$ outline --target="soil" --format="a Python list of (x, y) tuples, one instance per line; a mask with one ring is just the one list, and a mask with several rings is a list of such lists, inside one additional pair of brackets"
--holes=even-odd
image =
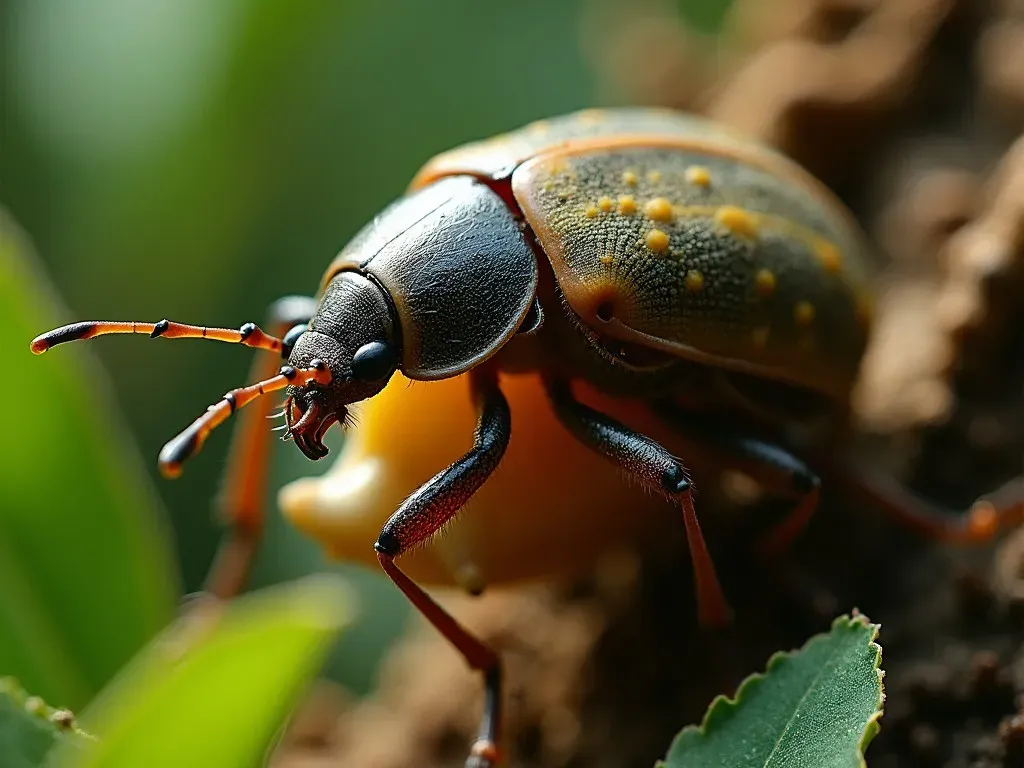
[[(943, 0), (822, 0), (773, 3), (770, 19), (761, 0), (738, 0), (727, 29), (732, 46), (699, 69), (705, 88), (673, 71), (701, 58), (706, 44), (654, 0), (661, 39), (678, 47), (659, 62), (658, 78), (632, 82), (622, 74), (644, 50), (645, 31), (605, 8), (587, 27), (620, 89), (641, 100), (705, 111), (779, 145), (841, 192), (882, 250), (878, 328), (855, 400), (858, 445), (876, 464), (937, 504), (955, 511), (1024, 471), (1024, 143), (1024, 5)], [(618, 554), (572, 584), (536, 586), (445, 600), (452, 612), (502, 652), (507, 671), (506, 748), (511, 766), (652, 766), (684, 724), (699, 721), (710, 700), (763, 666), (773, 651), (795, 647), (855, 607), (880, 624), (887, 703), (880, 733), (867, 752), (871, 767), (930, 766), (985, 768), (1024, 766), (1024, 528), (986, 546), (965, 549), (922, 538), (833, 487), (826, 486), (819, 513), (786, 557), (766, 562), (753, 556), (752, 540), (786, 505), (755, 501), (744, 511), (751, 530), (712, 547), (737, 618), (732, 630), (713, 635), (697, 627), (683, 533), (652, 551)], [(376, 695), (354, 704), (323, 688), (297, 720), (274, 764), (291, 768), (322, 766), (460, 766), (475, 729), (481, 701), (480, 682), (430, 629), (418, 623), (390, 654)]]

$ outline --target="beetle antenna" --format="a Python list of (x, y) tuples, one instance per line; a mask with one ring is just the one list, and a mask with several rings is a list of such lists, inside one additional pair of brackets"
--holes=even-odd
[(331, 381), (331, 373), (323, 361), (313, 360), (308, 368), (299, 369), (286, 365), (273, 377), (249, 386), (231, 390), (183, 431), (164, 446), (159, 455), (159, 468), (166, 477), (173, 478), (181, 474), (183, 462), (199, 451), (211, 431), (229, 418), (234, 411), (269, 393), (291, 386), (305, 386), (313, 383), (325, 385)]
[(147, 334), (152, 338), (160, 337), (171, 338), (204, 338), (278, 352), (282, 351), (282, 340), (266, 334), (255, 323), (246, 323), (237, 330), (226, 328), (189, 325), (165, 319), (155, 323), (128, 321), (85, 321), (62, 326), (36, 337), (31, 343), (31, 352), (41, 354), (56, 345), (72, 341), (83, 340), (110, 334)]

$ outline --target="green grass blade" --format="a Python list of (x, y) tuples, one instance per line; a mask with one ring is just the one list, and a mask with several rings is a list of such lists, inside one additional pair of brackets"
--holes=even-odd
[(860, 616), (837, 618), (829, 633), (813, 637), (799, 652), (775, 654), (769, 662), (766, 673), (749, 676), (740, 687), (735, 699), (716, 697), (700, 726), (688, 726), (675, 738), (662, 768), (861, 768), (864, 764), (863, 751), (877, 731), (883, 703), (881, 648), (874, 642), (879, 628)]
[(344, 583), (330, 577), (314, 577), (253, 593), (232, 603), (214, 627), (184, 653), (171, 651), (180, 647), (182, 622), (145, 649), (82, 715), (82, 720), (99, 741), (83, 754), (60, 749), (55, 756), (54, 768), (180, 768), (184, 766), (215, 766), (219, 768), (251, 768), (260, 764), (309, 681), (322, 664), (337, 631), (347, 619)]
[(24, 238), (11, 219), (0, 208), (0, 344), (5, 362), (0, 391), (9, 427), (0, 447), (0, 632), (0, 674), (15, 675), (28, 689), (59, 705), (79, 709), (150, 638), (172, 618), (176, 604), (176, 575), (159, 504), (115, 411), (103, 380), (85, 349), (73, 344), (37, 358), (28, 351), (33, 336), (68, 319), (60, 312)]

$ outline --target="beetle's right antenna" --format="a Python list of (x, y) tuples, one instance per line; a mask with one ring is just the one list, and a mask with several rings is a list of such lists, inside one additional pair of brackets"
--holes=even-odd
[(155, 323), (128, 321), (87, 321), (62, 326), (36, 337), (31, 343), (31, 351), (36, 354), (41, 354), (56, 345), (72, 341), (83, 340), (110, 334), (147, 334), (151, 337), (180, 338), (204, 338), (278, 352), (282, 350), (282, 340), (264, 333), (255, 323), (246, 323), (237, 330), (222, 328), (190, 325), (164, 320)]
[(183, 462), (198, 452), (211, 431), (228, 419), (236, 410), (264, 395), (293, 385), (302, 386), (314, 383), (325, 385), (331, 381), (331, 374), (326, 364), (319, 360), (311, 360), (310, 367), (300, 369), (284, 365), (276, 376), (246, 387), (231, 390), (183, 431), (164, 446), (159, 455), (159, 467), (165, 477), (174, 478), (181, 474)]

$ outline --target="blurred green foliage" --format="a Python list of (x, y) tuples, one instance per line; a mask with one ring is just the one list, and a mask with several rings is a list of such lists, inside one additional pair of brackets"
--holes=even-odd
[[(540, 118), (605, 102), (583, 55), (581, 20), (591, 4), (585, 0), (504, 2), (395, 0), (356, 3), (333, 0), (154, 0), (142, 4), (133, 0), (0, 0), (0, 199), (31, 234), (73, 318), (157, 320), (163, 318), (233, 326), (261, 317), (276, 296), (314, 291), (324, 266), (354, 232), (403, 190), (417, 168), (438, 151)], [(119, 337), (89, 343), (111, 373), (116, 398), (132, 429), (172, 521), (185, 589), (197, 589), (213, 554), (218, 533), (209, 513), (229, 436), (218, 433), (176, 484), (157, 479), (154, 460), (160, 446), (224, 391), (243, 382), (251, 352), (218, 345)], [(337, 678), (359, 691), (372, 684), (374, 662), (407, 616), (404, 600), (379, 573), (346, 567), (360, 589), (361, 623), (347, 634), (331, 668)], [(0, 465), (52, 463), (53, 452), (73, 451), (77, 438), (46, 411), (59, 393), (36, 399), (19, 383), (5, 402), (33, 406), (32, 421), (49, 426), (46, 443), (9, 439), (0, 444)], [(319, 551), (274, 516), (255, 582), (265, 584), (324, 567)], [(10, 309), (22, 319), (4, 340), (4, 363), (34, 381), (49, 375), (48, 364), (14, 353), (55, 319), (33, 311), (31, 298)], [(101, 538), (110, 515), (98, 498), (76, 491), (105, 459), (96, 458), (65, 469), (60, 483), (82, 528)], [(324, 467), (307, 463), (291, 446), (280, 446), (271, 486)], [(93, 690), (123, 654), (102, 649), (96, 675), (71, 684), (66, 703), (74, 703)], [(708, 29), (720, 20), (724, 0), (679, 0), (687, 15)], [(84, 623), (112, 620), (118, 610), (115, 595), (107, 617), (92, 617)], [(131, 462), (120, 463), (129, 483), (138, 470)], [(94, 418), (107, 419), (110, 412), (98, 405)], [(42, 679), (31, 687), (52, 691)]]
[(35, 269), (26, 240), (0, 209), (0, 346), (13, 375), (0, 376), (0, 397), (17, 415), (19, 427), (5, 444), (0, 469), (0, 670), (17, 676), (28, 689), (59, 706), (79, 708), (173, 615), (178, 590), (164, 517), (151, 486), (113, 408), (105, 382), (85, 348), (35, 359), (26, 343), (38, 329), (65, 320)]
[(348, 618), (340, 582), (312, 576), (299, 582), (263, 590), (232, 602), (214, 621), (195, 621), (196, 614), (183, 618), (147, 647), (82, 715), (83, 722), (96, 739), (84, 748), (77, 744), (60, 743), (46, 764), (54, 768), (179, 768), (183, 766), (215, 766), (219, 768), (249, 768), (261, 764), (296, 704), (320, 666), (334, 636)]
[(694, 29), (709, 34), (720, 32), (728, 11), (731, 5), (731, 0), (678, 0), (678, 7), (680, 13)]

